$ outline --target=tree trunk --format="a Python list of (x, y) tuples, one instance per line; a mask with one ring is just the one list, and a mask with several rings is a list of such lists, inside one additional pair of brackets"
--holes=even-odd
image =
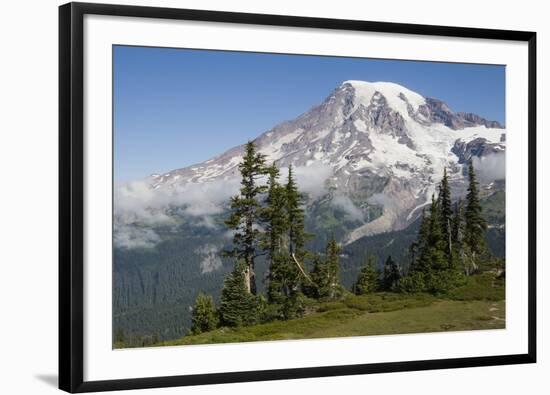
[(252, 292), (251, 291), (250, 271), (250, 270), (251, 269), (247, 266), (244, 273), (245, 283), (246, 288), (248, 293)]
[(245, 271), (245, 282), (247, 290), (250, 293), (256, 295), (257, 292), (255, 279), (255, 275), (253, 267), (253, 263), (248, 263), (247, 268)]
[(249, 290), (251, 294), (255, 295), (257, 294), (256, 283), (256, 278), (255, 273), (253, 267), (253, 263), (251, 266), (250, 264), (248, 271), (249, 271), (250, 285)]
[(450, 257), (452, 254), (452, 236), (450, 220), (448, 218), (447, 222), (447, 226), (448, 242), (448, 251)]

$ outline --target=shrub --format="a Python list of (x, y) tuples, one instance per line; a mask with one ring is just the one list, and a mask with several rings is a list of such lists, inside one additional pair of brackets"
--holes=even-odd
[(300, 292), (293, 292), (290, 296), (286, 298), (282, 306), (282, 315), (285, 320), (302, 317), (304, 315), (306, 302), (306, 297)]
[(259, 319), (259, 310), (260, 300), (255, 296), (247, 291), (244, 276), (245, 265), (241, 262), (237, 262), (233, 271), (224, 281), (224, 286), (222, 290), (220, 304), (220, 312), (221, 324), (227, 326), (239, 326), (252, 325), (258, 323)]
[(443, 270), (434, 273), (430, 273), (426, 275), (424, 279), (426, 288), (425, 287), (425, 291), (435, 294), (444, 294), (456, 288), (465, 284), (466, 278), (462, 273), (454, 270)]
[(210, 331), (216, 328), (218, 324), (218, 315), (212, 298), (210, 295), (206, 295), (201, 292), (197, 296), (192, 313), (192, 324), (191, 333), (194, 334)]
[(415, 293), (424, 291), (426, 287), (423, 274), (419, 272), (414, 272), (402, 278), (398, 281), (396, 288), (399, 292), (410, 293)]
[(479, 300), (497, 301), (505, 299), (505, 292), (504, 281), (501, 279), (495, 279), (495, 276), (491, 273), (486, 272), (481, 274), (468, 277), (463, 285), (449, 292), (447, 297), (451, 299), (464, 301)]

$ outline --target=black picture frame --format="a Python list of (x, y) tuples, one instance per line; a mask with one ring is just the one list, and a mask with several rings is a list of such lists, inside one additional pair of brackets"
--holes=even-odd
[[(362, 21), (198, 10), (82, 3), (69, 3), (59, 7), (59, 388), (70, 393), (179, 386), (347, 375), (516, 364), (536, 362), (536, 33), (532, 32)], [(84, 278), (83, 265), (84, 205), (83, 180), (84, 174), (83, 159), (84, 147), (83, 124), (83, 18), (87, 14), (214, 22), (224, 22), (289, 27), (299, 27), (357, 31), (518, 41), (528, 43), (528, 237), (528, 353), (522, 354), (365, 364), (203, 374), (94, 381), (84, 381), (83, 318), (83, 294)]]

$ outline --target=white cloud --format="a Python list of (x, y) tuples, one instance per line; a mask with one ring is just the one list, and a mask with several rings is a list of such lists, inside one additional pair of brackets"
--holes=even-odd
[(177, 207), (184, 214), (200, 218), (221, 213), (230, 196), (234, 195), (238, 189), (238, 180), (222, 180), (200, 183), (190, 183), (179, 186), (164, 186), (153, 190), (146, 181), (138, 181), (121, 185), (115, 188), (114, 204), (115, 214), (126, 222), (141, 222), (151, 225), (161, 225), (173, 222), (166, 213), (166, 208)]
[(239, 184), (237, 179), (231, 180), (219, 180), (201, 183), (190, 183), (178, 186), (164, 186), (160, 188), (154, 189), (145, 181), (136, 181), (116, 186), (114, 197), (115, 231), (114, 241), (117, 246), (129, 248), (138, 247), (150, 247), (161, 239), (150, 228), (146, 232), (133, 225), (146, 226), (173, 226), (177, 223), (166, 211), (171, 208), (176, 208), (182, 214), (195, 218), (198, 225), (210, 228), (216, 227), (211, 215), (222, 213), (231, 195), (237, 194)]
[(350, 198), (344, 195), (336, 195), (332, 200), (332, 205), (341, 209), (344, 210), (349, 217), (354, 220), (358, 220), (363, 221), (364, 219), (364, 215), (361, 209), (356, 206), (351, 200)]
[(114, 235), (114, 244), (119, 247), (131, 249), (132, 248), (150, 248), (157, 244), (160, 240), (159, 236), (154, 231), (150, 229), (126, 225), (124, 224), (115, 224)]
[(160, 225), (169, 224), (173, 222), (171, 218), (167, 216), (163, 209), (169, 201), (167, 195), (163, 193), (158, 193), (154, 190), (144, 181), (135, 181), (126, 184), (115, 186), (114, 199), (114, 207), (115, 215), (120, 222), (125, 223), (137, 222), (149, 225)]
[(368, 198), (369, 203), (383, 206), (385, 209), (387, 208), (396, 206), (395, 201), (393, 198), (384, 193), (377, 193)]
[(195, 253), (201, 256), (202, 259), (200, 265), (201, 269), (201, 273), (208, 273), (220, 269), (222, 266), (222, 261), (219, 255), (220, 248), (212, 244), (206, 244), (194, 250)]
[(217, 180), (201, 183), (190, 183), (174, 188), (170, 201), (170, 205), (181, 206), (186, 214), (196, 217), (203, 217), (218, 214), (222, 212), (224, 207), (232, 196), (238, 192), (239, 182), (238, 178), (234, 178), (229, 180)]
[[(222, 213), (227, 208), (230, 197), (237, 194), (240, 186), (240, 179), (236, 177), (229, 180), (216, 180), (199, 183), (190, 183), (175, 185), (166, 185), (153, 189), (145, 179), (115, 186), (114, 200), (115, 228), (115, 234), (114, 241), (116, 245), (128, 248), (137, 247), (150, 247), (161, 240), (151, 228), (146, 231), (138, 228), (145, 226), (152, 228), (156, 226), (177, 226), (177, 221), (167, 213), (169, 209), (176, 210), (177, 214), (193, 217), (197, 225), (212, 229), (218, 227), (211, 216)], [(306, 167), (299, 167), (295, 169), (296, 178), (302, 192), (309, 194), (313, 199), (326, 192), (325, 185), (326, 179), (332, 175), (332, 167), (318, 162)], [(288, 169), (281, 169), (281, 182), (285, 182)], [(265, 182), (266, 176), (258, 181)]]
[(473, 157), (473, 164), (477, 175), (480, 182), (487, 183), (497, 180), (505, 179), (505, 173), (506, 169), (505, 162), (505, 152), (498, 152), (480, 158), (476, 156)]
[[(331, 166), (318, 161), (307, 166), (295, 167), (293, 170), (296, 177), (297, 184), (299, 185), (300, 191), (309, 195), (314, 199), (320, 196), (327, 192), (325, 184), (326, 180), (333, 175), (333, 170)], [(287, 181), (288, 168), (281, 168), (280, 171), (282, 176), (281, 179), (283, 183)]]

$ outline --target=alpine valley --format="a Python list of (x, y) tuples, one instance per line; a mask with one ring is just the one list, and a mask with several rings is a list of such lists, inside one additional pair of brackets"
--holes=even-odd
[[(488, 244), (494, 255), (504, 257), (505, 130), (503, 125), (472, 113), (453, 112), (443, 101), (422, 96), (402, 86), (388, 82), (345, 81), (331, 92), (323, 101), (295, 119), (286, 121), (259, 135), (254, 142), (269, 164), (273, 163), (281, 169), (293, 166), (301, 191), (306, 196), (305, 218), (306, 230), (316, 236), (307, 247), (313, 251), (322, 251), (328, 239), (333, 235), (342, 244), (340, 281), (348, 288), (354, 280), (365, 255), (375, 255), (380, 266), (389, 254), (404, 268), (409, 264), (408, 247), (415, 239), (423, 207), (428, 206), (446, 167), (453, 197), (463, 197), (466, 193), (467, 162), (472, 161), (479, 179), (484, 215), (489, 223)], [(233, 269), (233, 262), (220, 254), (231, 242), (232, 235), (224, 225), (229, 209), (229, 198), (238, 192), (240, 179), (238, 166), (245, 152), (243, 143), (201, 163), (116, 186), (114, 195), (113, 332), (123, 330), (127, 337), (149, 338), (152, 343), (182, 337), (190, 327), (191, 309), (199, 290), (219, 298), (224, 277)], [(259, 291), (263, 290), (267, 264), (259, 259), (256, 270)]]

